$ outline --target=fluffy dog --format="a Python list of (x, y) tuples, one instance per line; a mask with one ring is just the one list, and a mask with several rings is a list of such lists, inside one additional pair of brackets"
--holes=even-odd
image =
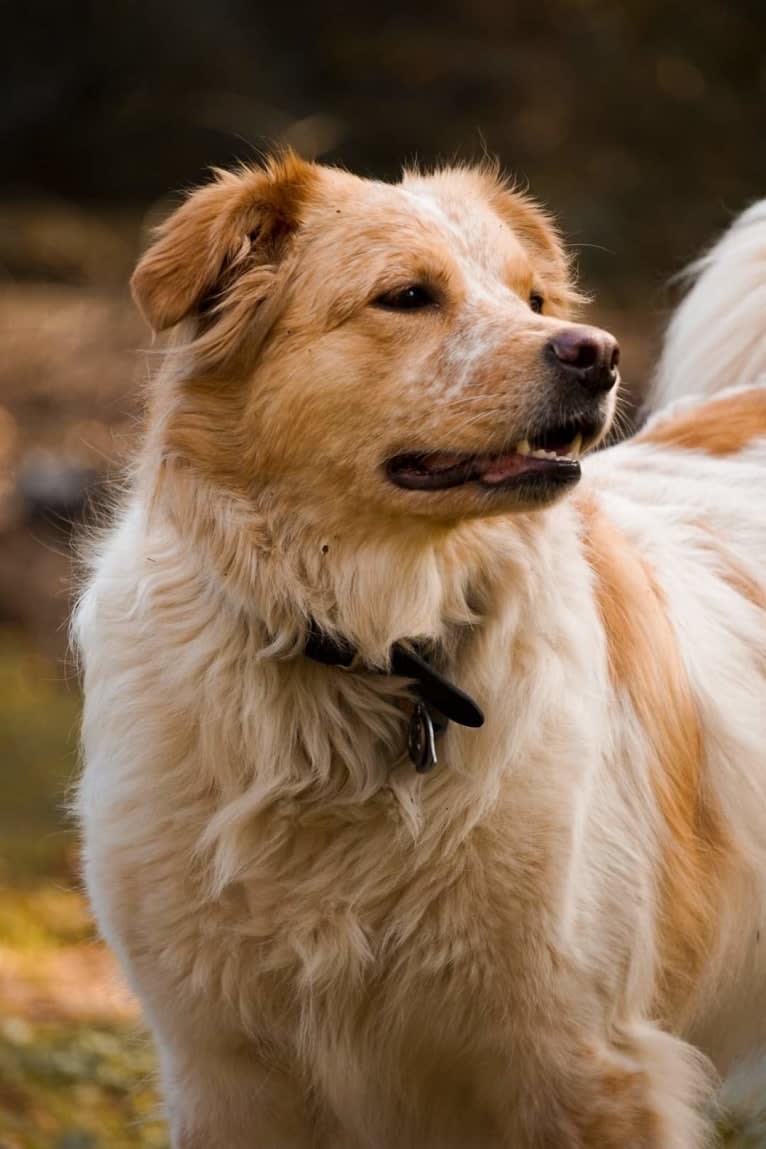
[[(694, 1149), (705, 1144), (714, 1079), (764, 1040), (766, 995), (766, 589), (766, 388), (741, 389), (667, 411), (630, 442), (579, 463), (610, 427), (618, 381), (616, 341), (568, 319), (575, 297), (564, 252), (547, 215), (487, 169), (453, 168), (387, 185), (284, 156), (260, 168), (219, 175), (170, 216), (134, 273), (134, 296), (155, 330), (178, 328), (151, 392), (147, 432), (124, 509), (99, 547), (75, 623), (85, 671), (84, 772), (80, 795), (88, 887), (97, 918), (140, 998), (157, 1043), (175, 1149)], [(444, 687), (447, 712), (462, 689), (485, 712), (483, 727), (446, 724), (422, 700), (429, 673)], [(420, 774), (405, 749), (414, 732), (433, 741), (437, 768)], [(708, 338), (735, 299), (729, 282), (709, 320)], [(749, 332), (750, 316), (720, 327), (736, 346)], [(425, 659), (425, 678), (401, 673), (401, 655)], [(681, 373), (691, 348), (679, 340), (673, 358)], [(753, 238), (738, 259), (756, 258)]]

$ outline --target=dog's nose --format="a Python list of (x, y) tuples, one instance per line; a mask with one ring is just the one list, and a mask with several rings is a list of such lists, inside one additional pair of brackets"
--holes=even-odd
[(573, 326), (564, 329), (554, 336), (547, 345), (548, 353), (572, 380), (580, 383), (585, 389), (594, 394), (609, 391), (617, 381), (617, 367), (619, 360), (619, 347), (617, 341), (608, 333), (597, 328), (585, 326)]

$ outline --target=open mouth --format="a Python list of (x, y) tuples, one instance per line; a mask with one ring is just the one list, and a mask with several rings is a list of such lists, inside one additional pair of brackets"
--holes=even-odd
[(579, 456), (599, 437), (602, 423), (588, 421), (558, 425), (519, 441), (506, 450), (498, 453), (473, 454), (444, 451), (399, 454), (389, 459), (386, 465), (387, 477), (397, 486), (412, 490), (443, 490), (474, 482), (487, 489), (507, 488), (524, 484), (530, 480), (543, 480), (559, 485), (576, 482), (580, 476)]

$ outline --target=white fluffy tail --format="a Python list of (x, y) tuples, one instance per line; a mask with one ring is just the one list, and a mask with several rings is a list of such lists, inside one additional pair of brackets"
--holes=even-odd
[(766, 381), (766, 202), (765, 198), (743, 213), (709, 252), (689, 268), (689, 276), (694, 283), (670, 322), (649, 405), (653, 411), (686, 396), (703, 397), (729, 387)]

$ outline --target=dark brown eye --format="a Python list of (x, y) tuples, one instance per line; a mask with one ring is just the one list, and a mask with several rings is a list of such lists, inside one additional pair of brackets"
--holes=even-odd
[(373, 300), (373, 305), (382, 309), (400, 311), (411, 311), (436, 306), (438, 301), (434, 292), (424, 285), (414, 284), (402, 289), (397, 289), (393, 291), (384, 293)]
[(544, 298), (540, 293), (532, 292), (529, 298), (529, 305), (532, 311), (538, 314), (542, 313), (544, 305)]

